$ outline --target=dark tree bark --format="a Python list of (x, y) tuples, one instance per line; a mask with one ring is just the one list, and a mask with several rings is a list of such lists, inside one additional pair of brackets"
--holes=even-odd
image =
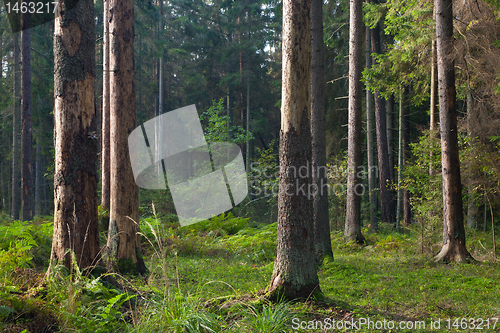
[[(374, 94), (375, 106), (375, 117), (377, 141), (378, 162), (380, 189), (381, 211), (381, 218), (383, 222), (394, 223), (394, 202), (392, 193), (390, 187), (390, 176), (388, 152), (385, 103), (377, 90)], [(372, 53), (380, 54), (381, 50), (380, 43), (380, 28), (378, 24), (374, 29), (371, 29), (371, 37)], [(376, 63), (375, 57), (372, 58), (372, 63)]]
[(78, 266), (86, 269), (96, 264), (99, 257), (99, 246), (97, 202), (97, 185), (98, 181), (97, 166), (98, 141), (96, 108), (94, 96), (95, 74), (95, 41), (93, 0), (79, 0), (73, 9), (67, 11), (67, 6), (71, 6), (71, 0), (61, 0), (59, 6), (54, 25), (54, 80), (55, 110), (54, 114), (55, 152), (54, 199), (55, 203), (53, 240), (51, 258), (52, 263), (63, 261), (65, 266), (71, 267), (74, 263), (67, 249), (71, 249), (75, 254)]
[(140, 273), (146, 273), (146, 268), (142, 255), (140, 246), (138, 206), (138, 189), (133, 175), (128, 147), (128, 136), (136, 127), (135, 75), (134, 58), (134, 4), (132, 0), (109, 0), (110, 24), (109, 28), (110, 42), (110, 179), (110, 220), (107, 245), (108, 268), (119, 271), (134, 270)]
[(109, 12), (109, 0), (103, 0), (104, 9), (103, 10), (103, 86), (102, 109), (102, 114), (101, 147), (101, 206), (106, 209), (109, 209), (110, 203), (110, 78), (109, 56), (110, 48), (109, 21), (110, 21)]
[[(374, 160), (373, 135), (373, 97), (371, 91), (366, 88), (366, 108), (367, 130), (367, 152), (368, 176), (369, 194), (370, 228), (372, 232), (376, 232), (377, 228), (377, 219), (375, 211), (376, 211), (377, 199), (374, 191), (375, 187)], [(371, 68), (371, 43), (370, 30), (368, 26), (366, 26), (365, 31), (365, 64), (366, 68)]]
[(277, 252), (271, 282), (268, 289), (270, 299), (277, 299), (281, 297), (287, 299), (306, 298), (315, 292), (320, 292), (315, 260), (312, 195), (308, 195), (308, 190), (311, 186), (311, 174), (297, 171), (306, 169), (311, 156), (310, 111), (311, 17), (311, 0), (285, 0), (283, 6), (283, 47), (281, 124), (280, 139), (280, 188), (278, 196), (278, 219)]
[(41, 139), (37, 139), (36, 148), (36, 152), (35, 185), (35, 216), (37, 216), (41, 215), (41, 179), (42, 175), (41, 168), (41, 146), (39, 140)]
[(346, 217), (344, 235), (348, 240), (354, 240), (359, 243), (364, 243), (364, 238), (361, 232), (361, 212), (362, 178), (357, 176), (361, 173), (362, 167), (361, 142), (361, 134), (362, 130), (361, 117), (362, 86), (361, 82), (362, 62), (362, 40), (363, 36), (362, 5), (362, 0), (350, 0), (350, 7), (349, 51), (349, 92), (348, 115), (348, 169), (347, 190)]
[(21, 25), (22, 29), (21, 34), (21, 108), (21, 221), (31, 220), (33, 216), (32, 177), (31, 172), (32, 165), (31, 156), (32, 135), (31, 132), (31, 54), (30, 13), (21, 14)]
[(312, 0), (311, 11), (311, 19), (312, 23), (311, 34), (311, 121), (312, 151), (312, 180), (316, 187), (313, 199), (314, 229), (314, 240), (317, 262), (320, 264), (325, 256), (334, 257), (331, 246), (328, 203), (328, 187), (326, 173), (326, 142), (325, 119), (325, 95), (324, 62), (323, 21), (322, 9), (323, 3), (321, 0)]
[(465, 262), (473, 260), (466, 248), (464, 223), (463, 218), (463, 208), (457, 131), (457, 116), (454, 59), (452, 58), (453, 50), (453, 23), (452, 0), (435, 0), (436, 14), (436, 29), (438, 73), (440, 124), (443, 189), (443, 201), (444, 205), (443, 214), (444, 221), (443, 239), (444, 243), (440, 252), (436, 257), (436, 261), (452, 262), (450, 261)]
[(19, 101), (20, 103), (19, 88), (19, 34), (15, 33), (13, 37), (14, 39), (14, 85), (13, 89), (14, 99), (13, 126), (13, 147), (12, 170), (12, 217), (15, 221), (19, 219), (19, 168), (19, 128), (20, 108)]

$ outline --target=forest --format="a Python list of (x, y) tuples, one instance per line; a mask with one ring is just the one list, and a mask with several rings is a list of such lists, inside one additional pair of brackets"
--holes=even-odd
[(163, 332), (174, 333), (263, 332), (500, 332), (500, 246), (497, 242), (500, 226), (500, 1), (496, 0), (167, 0), (60, 0), (56, 1), (4, 0), (0, 17), (0, 332)]

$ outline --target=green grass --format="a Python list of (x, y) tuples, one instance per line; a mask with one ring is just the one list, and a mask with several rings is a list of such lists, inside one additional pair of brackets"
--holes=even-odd
[[(467, 318), (491, 318), (500, 316), (500, 262), (492, 256), (491, 234), (477, 231), (468, 231), (468, 247), (478, 262), (471, 264), (440, 264), (433, 262), (432, 256), (439, 248), (439, 243), (422, 238), (417, 225), (403, 234), (394, 233), (385, 225), (380, 234), (366, 234), (367, 246), (360, 246), (343, 240), (341, 232), (332, 232), (333, 260), (327, 259), (319, 271), (320, 283), (324, 298), (300, 303), (269, 303), (261, 297), (271, 278), (276, 241), (276, 224), (255, 226), (247, 220), (226, 216), (217, 221), (212, 229), (206, 223), (183, 228), (163, 224), (153, 218), (142, 224), (143, 242), (149, 273), (146, 277), (114, 276), (128, 288), (119, 290), (105, 282), (105, 278), (87, 277), (61, 270), (58, 275), (45, 284), (41, 284), (45, 267), (37, 267), (49, 250), (46, 239), (50, 224), (39, 222), (37, 227), (25, 229), (29, 234), (19, 233), (23, 225), (15, 224), (11, 228), (18, 234), (3, 238), (14, 244), (20, 238), (44, 244), (28, 248), (22, 266), (0, 279), (0, 329), (19, 331), (36, 332), (36, 322), (43, 322), (44, 327), (59, 327), (62, 332), (321, 332), (318, 322), (370, 320), (374, 322), (424, 321), (427, 328), (420, 332), (429, 332), (430, 319), (441, 319), (441, 331), (445, 331), (446, 319)], [(494, 330), (490, 321), (490, 329), (475, 330), (450, 329), (459, 332), (500, 332), (500, 322)], [(358, 332), (388, 332), (392, 330), (362, 327)], [(9, 260), (6, 244), (0, 244), (4, 249), (4, 260)], [(414, 332), (418, 330), (393, 329), (392, 332)], [(26, 263), (29, 257), (36, 265)], [(299, 329), (300, 324), (311, 329)]]

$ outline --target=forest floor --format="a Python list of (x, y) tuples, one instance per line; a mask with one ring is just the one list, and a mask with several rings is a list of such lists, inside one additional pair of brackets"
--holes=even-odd
[(439, 243), (433, 243), (431, 237), (423, 237), (417, 225), (400, 234), (385, 225), (378, 234), (366, 234), (367, 244), (363, 246), (343, 241), (342, 232), (332, 232), (333, 260), (327, 258), (319, 270), (320, 285), (324, 298), (292, 303), (269, 304), (262, 296), (271, 276), (276, 243), (276, 224), (260, 225), (228, 215), (180, 229), (151, 218), (141, 221), (144, 254), (150, 272), (144, 276), (113, 274), (122, 287), (117, 288), (107, 282), (105, 277), (85, 276), (76, 269), (70, 274), (62, 268), (56, 269), (51, 279), (44, 279), (45, 265), (50, 249), (51, 223), (48, 217), (30, 225), (17, 222), (0, 224), (0, 329), (4, 332), (306, 332), (356, 331), (361, 332), (500, 332), (500, 323), (496, 322), (500, 316), (500, 262), (493, 257), (491, 234), (468, 230), (468, 247), (478, 262), (471, 264), (442, 264), (433, 262), (432, 257), (439, 249)]

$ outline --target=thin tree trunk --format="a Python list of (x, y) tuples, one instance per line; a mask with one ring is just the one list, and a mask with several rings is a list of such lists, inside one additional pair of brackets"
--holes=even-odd
[(101, 159), (101, 204), (104, 209), (109, 209), (110, 203), (110, 71), (109, 60), (110, 46), (109, 23), (110, 19), (109, 10), (109, 0), (103, 0), (103, 4), (104, 8), (103, 13), (103, 84), (102, 111), (102, 128)]
[(278, 196), (278, 217), (277, 252), (271, 282), (269, 286), (269, 298), (274, 299), (282, 298), (287, 299), (307, 298), (315, 292), (320, 292), (315, 260), (313, 217), (313, 204), (310, 195), (306, 194), (311, 184), (311, 176), (309, 172), (300, 175), (296, 172), (300, 167), (307, 168), (306, 164), (311, 158), (310, 107), (311, 15), (311, 0), (285, 0), (283, 4), (283, 46), (281, 127), (280, 136), (280, 188)]
[(35, 183), (35, 216), (37, 216), (41, 215), (41, 178), (42, 174), (41, 169), (41, 146), (39, 140), (41, 139), (37, 139), (36, 148), (36, 162)]
[(313, 197), (314, 231), (314, 242), (317, 262), (320, 264), (325, 256), (333, 257), (331, 245), (328, 203), (328, 187), (326, 173), (326, 141), (325, 118), (325, 91), (324, 68), (323, 16), (323, 2), (320, 0), (312, 0), (311, 9), (311, 47), (312, 51), (311, 58), (311, 125), (312, 147), (312, 180), (315, 185), (315, 192)]
[(128, 136), (136, 127), (134, 47), (134, 4), (132, 0), (110, 0), (109, 11), (113, 16), (110, 22), (110, 81), (110, 153), (110, 188), (111, 192), (110, 211), (110, 221), (107, 244), (108, 266), (121, 272), (131, 270), (146, 273), (146, 268), (142, 255), (140, 246), (138, 206), (138, 188), (135, 182), (131, 166), (128, 144)]
[[(430, 111), (430, 129), (432, 137), (437, 137), (438, 124), (437, 121), (439, 116), (438, 111), (438, 88), (437, 65), (436, 40), (432, 40), (432, 45), (431, 71)], [(432, 159), (433, 153), (431, 150), (430, 154), (431, 162), (429, 165), (429, 174), (433, 175), (435, 171), (433, 170), (432, 165)]]
[(20, 109), (19, 101), (20, 103), (19, 89), (19, 34), (14, 32), (14, 85), (13, 89), (14, 97), (13, 126), (13, 147), (12, 170), (12, 211), (12, 217), (15, 221), (19, 219), (19, 169), (20, 171), (19, 162), (19, 127)]
[[(410, 88), (408, 85), (404, 90), (403, 102), (404, 100), (406, 105), (403, 105), (402, 126), (403, 126), (402, 133), (402, 162), (403, 172), (407, 164), (410, 153), (410, 118), (409, 120), (410, 112)], [(410, 193), (408, 189), (404, 188), (402, 192), (403, 194), (403, 210), (404, 217), (403, 219), (405, 227), (412, 223), (412, 215), (410, 201)], [(404, 97), (405, 95), (406, 99)]]
[[(251, 129), (250, 124), (251, 120), (250, 107), (250, 73), (248, 70), (247, 81), (247, 90), (246, 103), (247, 101), (246, 110), (246, 130), (249, 134)], [(245, 161), (246, 165), (246, 172), (250, 172), (251, 151), (250, 146), (250, 139), (247, 139), (246, 144), (246, 157)]]
[[(383, 222), (394, 223), (394, 205), (393, 196), (390, 187), (391, 178), (390, 177), (387, 139), (385, 102), (381, 97), (379, 92), (377, 90), (374, 94), (375, 106), (375, 117), (377, 141), (379, 176), (380, 189), (381, 211), (381, 218)], [(380, 28), (378, 24), (374, 29), (371, 29), (371, 35), (372, 53), (380, 54), (381, 50), (380, 45)], [(376, 63), (375, 57), (372, 58), (372, 63)]]
[(362, 50), (363, 24), (362, 17), (362, 0), (350, 0), (350, 7), (349, 51), (349, 83), (348, 128), (348, 171), (347, 188), (346, 215), (344, 235), (348, 240), (354, 240), (359, 243), (364, 243), (364, 238), (361, 232), (361, 210), (362, 178), (358, 176), (362, 168), (361, 141), (361, 134), (362, 130), (361, 117), (362, 86), (361, 82), (362, 62), (361, 64)]
[(398, 144), (398, 174), (397, 197), (397, 201), (396, 224), (396, 230), (399, 231), (400, 225), (401, 212), (402, 198), (402, 189), (401, 191), (403, 160), (403, 105), (402, 100), (403, 98), (400, 86), (399, 107), (399, 121)]
[(54, 110), (55, 154), (54, 199), (55, 203), (53, 239), (51, 257), (51, 262), (63, 262), (65, 266), (71, 267), (74, 263), (66, 249), (70, 249), (74, 252), (79, 268), (89, 268), (98, 262), (100, 250), (98, 230), (97, 193), (98, 176), (97, 169), (98, 159), (97, 155), (99, 142), (97, 131), (97, 119), (94, 88), (95, 84), (95, 41), (93, 0), (80, 0), (72, 10), (64, 10), (68, 4), (67, 0), (62, 0), (59, 5), (54, 25)]
[[(476, 220), (478, 209), (475, 198), (476, 194), (473, 185), (469, 184), (467, 187), (468, 195), (467, 220), (467, 226), (470, 228), (476, 228), (477, 224)], [(472, 141), (474, 141), (475, 135), (472, 126), (471, 122), (473, 109), (472, 108), (472, 95), (469, 87), (468, 86), (467, 101), (467, 116), (468, 130), (468, 134)], [(471, 174), (469, 178), (473, 179), (475, 178), (475, 174)], [(475, 155), (475, 150), (471, 153)]]
[[(49, 190), (48, 188), (49, 184), (48, 183), (44, 176), (42, 176), (42, 183), (41, 181), (42, 189), (42, 201), (41, 199), (42, 207), (42, 215), (48, 215), (50, 214), (48, 204), (48, 194)], [(42, 154), (41, 158), (42, 160), (41, 166), (43, 170), (45, 170), (46, 164), (46, 157)]]
[[(376, 232), (377, 228), (377, 222), (376, 211), (377, 199), (374, 191), (375, 187), (374, 160), (373, 135), (373, 97), (371, 91), (366, 88), (366, 106), (367, 128), (367, 153), (369, 196), (370, 226), (372, 232)], [(365, 64), (366, 68), (371, 68), (371, 43), (370, 30), (368, 26), (365, 27), (365, 39), (366, 37), (365, 46), (366, 49), (365, 54)]]
[(459, 155), (457, 133), (457, 117), (454, 60), (451, 55), (453, 54), (453, 21), (452, 0), (435, 0), (436, 14), (436, 24), (438, 68), (439, 94), (440, 125), (442, 160), (443, 194), (444, 207), (443, 212), (444, 224), (443, 237), (444, 243), (441, 251), (436, 257), (436, 261), (448, 262), (453, 261), (464, 262), (472, 260), (472, 257), (466, 249), (464, 224)]
[(31, 167), (31, 147), (32, 143), (31, 126), (31, 54), (30, 13), (21, 14), (21, 78), (21, 142), (21, 221), (31, 220), (33, 216), (33, 204)]
[(390, 179), (393, 180), (395, 179), (394, 174), (394, 149), (393, 126), (394, 120), (393, 120), (395, 100), (393, 94), (386, 102), (386, 107), (387, 111), (386, 118), (386, 127), (387, 135), (388, 151), (389, 169)]

